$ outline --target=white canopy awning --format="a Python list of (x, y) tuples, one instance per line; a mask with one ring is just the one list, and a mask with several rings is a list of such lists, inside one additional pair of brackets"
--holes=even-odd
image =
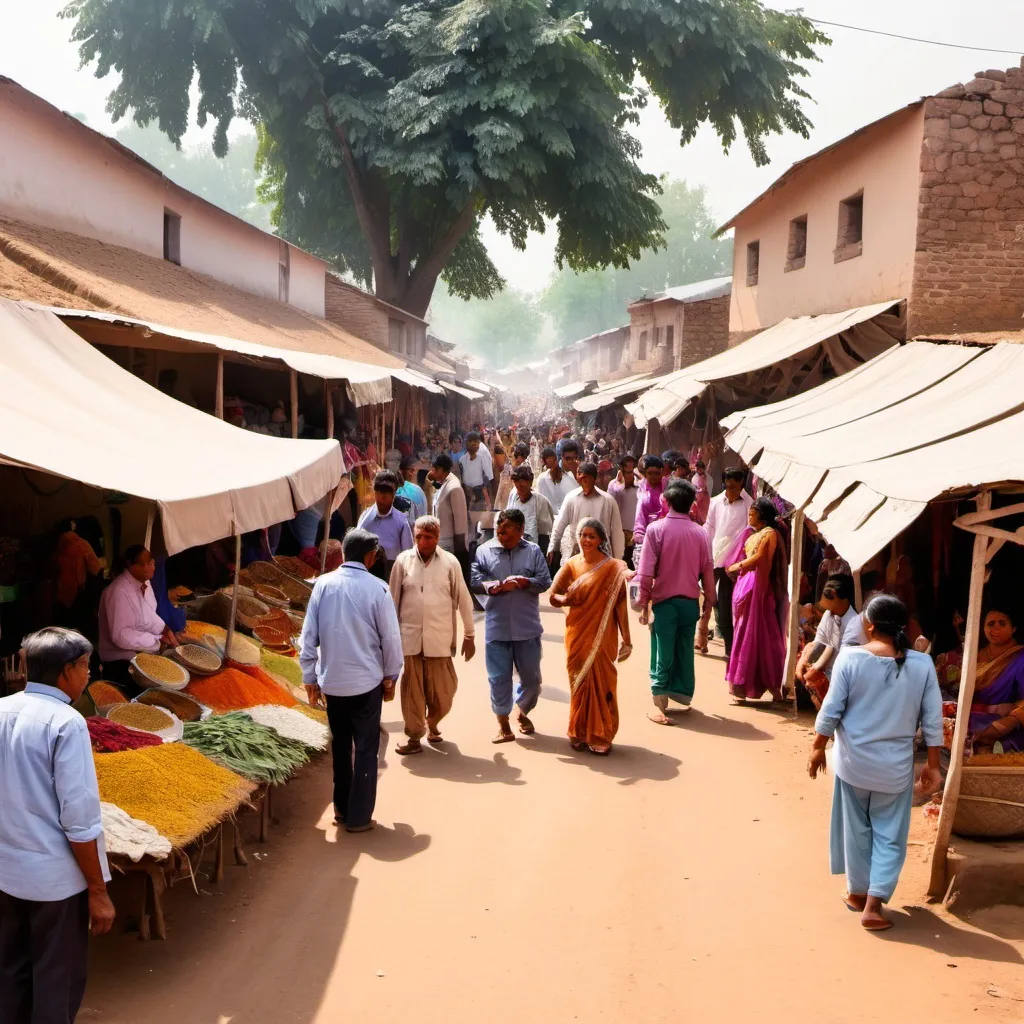
[(403, 382), (410, 386), (420, 388), (434, 394), (443, 394), (444, 390), (433, 378), (409, 367), (391, 371), (392, 378)]
[(169, 553), (291, 519), (296, 512), (321, 500), (336, 485), (345, 469), (338, 441), (280, 439), (242, 430), (172, 399), (116, 365), (47, 311), (0, 299), (0, 461), (154, 501), (159, 506), (164, 542)]
[(554, 393), (557, 397), (565, 399), (574, 397), (583, 393), (595, 382), (592, 381), (576, 381), (553, 389)]
[[(650, 420), (657, 419), (662, 426), (668, 425), (711, 384), (774, 367), (806, 352), (892, 308), (899, 300), (893, 300), (822, 315), (786, 319), (734, 347), (700, 362), (655, 379), (652, 387), (625, 408), (633, 415), (637, 426), (642, 428)], [(878, 336), (866, 339), (863, 350), (857, 353), (863, 361), (896, 344), (896, 340), (879, 329)], [(861, 360), (851, 358), (840, 345), (833, 345), (828, 354), (839, 373), (855, 368)]]
[(469, 377), (464, 383), (470, 387), (479, 391), (486, 395), (490, 393), (494, 388), (494, 386), (477, 378)]
[(77, 318), (132, 325), (144, 328), (152, 332), (225, 352), (231, 352), (255, 358), (278, 361), (295, 371), (331, 381), (346, 380), (350, 397), (356, 406), (385, 403), (391, 401), (391, 378), (395, 372), (394, 368), (355, 361), (332, 355), (266, 346), (238, 339), (192, 331), (122, 315), (90, 310), (80, 310), (45, 307), (61, 318)]
[(1024, 348), (1010, 343), (981, 348), (917, 341), (885, 353), (859, 369), (787, 401), (735, 414), (723, 421), (729, 446), (754, 463), (755, 472), (789, 501), (802, 508), (853, 567), (859, 567), (909, 525), (933, 499), (945, 493), (987, 484), (1024, 480), (1024, 452), (1020, 444), (1024, 421)]
[(457, 384), (450, 382), (441, 380), (437, 383), (446, 391), (471, 400), (476, 400), (485, 396), (474, 391)]
[(621, 398), (638, 392), (648, 387), (653, 378), (650, 374), (637, 374), (622, 379), (598, 385), (593, 394), (576, 399), (571, 407), (580, 412), (591, 412), (614, 404)]

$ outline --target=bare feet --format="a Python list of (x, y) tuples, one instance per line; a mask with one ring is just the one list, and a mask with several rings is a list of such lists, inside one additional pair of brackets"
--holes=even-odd
[(499, 728), (498, 734), (492, 738), (492, 743), (498, 744), (515, 741), (515, 736), (510, 727), (509, 716), (505, 715), (500, 715), (495, 717), (497, 717)]
[(861, 917), (861, 926), (870, 931), (884, 931), (893, 927), (893, 922), (884, 916), (882, 912), (882, 901), (879, 897), (867, 896), (864, 911)]
[(521, 709), (517, 709), (517, 723), (519, 731), (524, 735), (530, 735), (535, 733), (535, 727), (530, 719)]
[(413, 740), (409, 739), (406, 743), (396, 746), (395, 752), (403, 756), (416, 754), (422, 752), (423, 749), (419, 740)]
[(666, 714), (669, 698), (665, 695), (657, 695), (653, 695), (654, 711), (650, 712), (647, 717), (653, 722), (657, 724), (670, 726), (673, 724)]

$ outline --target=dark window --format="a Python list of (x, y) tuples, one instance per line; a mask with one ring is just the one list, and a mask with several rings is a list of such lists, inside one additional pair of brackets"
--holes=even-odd
[(838, 222), (837, 243), (835, 251), (835, 261), (839, 262), (861, 255), (863, 244), (863, 191), (840, 202)]
[(394, 319), (389, 319), (389, 348), (392, 352), (403, 353), (402, 323)]
[(751, 287), (757, 285), (759, 273), (759, 252), (760, 248), (759, 241), (749, 242), (746, 251), (746, 284)]
[(644, 330), (639, 333), (638, 352), (637, 357), (640, 362), (647, 359), (647, 348), (648, 332)]
[(181, 262), (180, 248), (181, 226), (181, 216), (165, 208), (163, 222), (163, 258), (179, 266)]
[(279, 244), (279, 301), (285, 302), (289, 302), (290, 280), (290, 248), (287, 242), (281, 241)]
[(786, 272), (800, 269), (805, 267), (807, 243), (807, 215), (793, 219), (790, 223), (786, 265), (785, 268)]
[(665, 343), (667, 348), (670, 352), (674, 351), (674, 325), (668, 325), (665, 329)]

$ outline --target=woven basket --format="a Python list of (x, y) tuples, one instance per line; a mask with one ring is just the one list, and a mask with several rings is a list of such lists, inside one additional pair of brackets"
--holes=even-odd
[(136, 655), (130, 663), (130, 667), (137, 680), (141, 682), (144, 688), (150, 687), (177, 690), (183, 689), (190, 682), (190, 674), (181, 664), (170, 658), (154, 655), (147, 655), (142, 658), (143, 664), (147, 663), (150, 658), (159, 658), (162, 665), (167, 671), (169, 676), (173, 671), (177, 677), (172, 680), (159, 678), (148, 673), (139, 663), (140, 655)]
[(249, 575), (260, 584), (267, 584), (280, 590), (291, 604), (304, 607), (308, 601), (312, 589), (310, 585), (295, 578), (286, 573), (275, 564), (264, 562), (252, 562), (248, 568)]
[(273, 607), (284, 609), (290, 607), (290, 601), (287, 595), (284, 591), (273, 585), (264, 583), (255, 583), (253, 590), (256, 598)]
[(991, 766), (971, 767), (969, 763), (963, 767), (959, 796), (952, 830), (961, 836), (1000, 839), (1024, 837), (1024, 766), (1001, 767)]
[(198, 643), (181, 645), (173, 650), (174, 655), (192, 675), (206, 676), (214, 674), (220, 671), (222, 667), (222, 659), (206, 646)]

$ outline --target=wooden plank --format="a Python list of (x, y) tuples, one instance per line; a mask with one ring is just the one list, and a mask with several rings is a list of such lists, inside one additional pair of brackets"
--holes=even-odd
[(324, 387), (325, 391), (326, 415), (326, 435), (327, 439), (333, 439), (335, 435), (335, 416), (333, 394), (333, 389), (330, 383), (325, 381)]
[(1006, 516), (1024, 512), (1024, 503), (1019, 503), (1014, 505), (974, 512), (962, 515), (954, 520), (954, 525), (964, 528)]
[[(792, 539), (789, 572), (789, 593), (790, 601), (787, 637), (786, 658), (783, 673), (782, 686), (784, 693), (791, 684), (795, 693), (795, 669), (798, 657), (798, 648), (800, 621), (800, 589), (805, 523), (804, 513), (798, 510), (793, 513), (791, 524)], [(797, 712), (796, 700), (794, 698), (794, 716)]]
[(291, 407), (291, 436), (294, 440), (298, 438), (298, 375), (296, 370), (290, 368), (289, 373), (290, 407)]
[[(985, 579), (985, 559), (988, 539), (977, 533), (974, 543), (964, 644), (964, 654), (956, 720), (949, 771), (947, 775), (931, 864), (929, 894), (938, 900), (946, 893), (949, 882), (947, 878), (947, 861), (948, 847), (958, 800), (963, 763), (962, 755), (967, 737), (969, 716), (974, 689), (981, 621), (981, 609)], [(985, 491), (977, 498), (978, 512), (987, 512), (991, 507), (992, 491)]]
[(858, 612), (863, 612), (863, 591), (861, 570), (857, 569), (853, 574), (854, 592), (854, 605)]
[(215, 404), (215, 416), (223, 421), (224, 417), (224, 356), (222, 352), (218, 352), (217, 356), (216, 379)]

